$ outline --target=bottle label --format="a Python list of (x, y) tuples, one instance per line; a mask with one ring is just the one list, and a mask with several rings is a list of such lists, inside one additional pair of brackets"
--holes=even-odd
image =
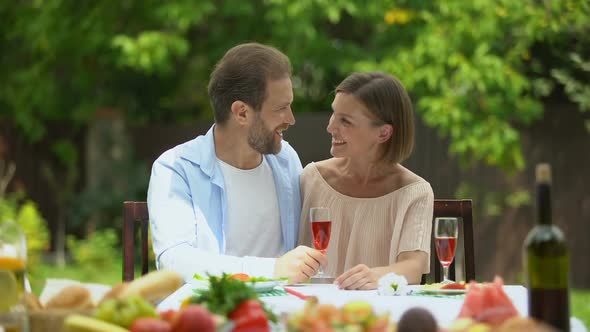
[(527, 260), (527, 266), (528, 285), (530, 288), (549, 289), (559, 289), (568, 288), (568, 284), (569, 260), (567, 255), (555, 257), (541, 257), (533, 255), (530, 255)]

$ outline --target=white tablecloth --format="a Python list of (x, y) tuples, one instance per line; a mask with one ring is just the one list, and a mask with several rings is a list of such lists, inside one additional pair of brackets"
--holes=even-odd
[[(371, 303), (378, 313), (389, 312), (393, 321), (398, 321), (403, 313), (409, 308), (422, 307), (430, 311), (434, 316), (440, 326), (447, 327), (458, 315), (463, 302), (463, 296), (450, 298), (446, 297), (417, 296), (413, 295), (407, 296), (379, 296), (376, 290), (370, 291), (354, 291), (340, 290), (334, 285), (305, 285), (289, 286), (294, 290), (306, 295), (313, 295), (318, 297), (320, 303), (328, 303), (340, 306), (354, 300), (362, 300)], [(290, 294), (285, 296), (262, 297), (263, 301), (269, 305), (277, 314), (302, 310), (304, 301)], [(528, 316), (527, 299), (527, 290), (522, 286), (514, 285), (507, 285), (503, 288), (521, 315)], [(194, 285), (186, 284), (158, 305), (158, 310), (178, 309), (182, 300), (193, 294)], [(580, 332), (588, 331), (578, 319), (572, 317), (571, 331)]]

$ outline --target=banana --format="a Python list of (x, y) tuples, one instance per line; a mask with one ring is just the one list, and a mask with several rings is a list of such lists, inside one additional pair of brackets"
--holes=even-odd
[(128, 332), (130, 331), (117, 325), (112, 324), (104, 321), (89, 317), (81, 315), (74, 314), (67, 317), (64, 323), (64, 331), (67, 332)]

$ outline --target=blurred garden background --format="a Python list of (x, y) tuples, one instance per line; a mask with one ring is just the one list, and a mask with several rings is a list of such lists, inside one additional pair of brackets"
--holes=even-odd
[(498, 273), (509, 283), (522, 283), (521, 246), (534, 221), (533, 169), (536, 162), (550, 162), (554, 171), (553, 219), (566, 234), (572, 254), (573, 313), (590, 325), (590, 240), (590, 3), (584, 0), (452, 0), (444, 1), (422, 0), (251, 0), (129, 0), (107, 1), (30, 0), (0, 2), (0, 221), (16, 220), (26, 231), (29, 248), (29, 274), (37, 293), (48, 276), (111, 284), (121, 281), (121, 236), (123, 200), (145, 200), (151, 164), (164, 150), (207, 131), (213, 119), (206, 92), (210, 70), (227, 49), (241, 42), (254, 41), (274, 45), (286, 53), (293, 63), (296, 125), (285, 133), (304, 163), (329, 157), (329, 138), (325, 131), (335, 85), (352, 71), (381, 70), (397, 76), (411, 93), (417, 116), (417, 143), (414, 154), (405, 164), (432, 184), (436, 198), (473, 198), (477, 280), (489, 281)]

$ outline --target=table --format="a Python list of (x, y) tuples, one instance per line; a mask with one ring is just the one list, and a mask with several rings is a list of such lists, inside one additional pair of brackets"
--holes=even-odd
[[(414, 307), (423, 307), (431, 312), (440, 326), (447, 328), (458, 315), (463, 303), (464, 296), (452, 296), (442, 297), (421, 295), (397, 296), (380, 296), (376, 290), (364, 291), (354, 291), (340, 290), (334, 285), (328, 284), (324, 285), (308, 284), (289, 286), (289, 287), (303, 294), (317, 296), (320, 303), (327, 303), (339, 306), (354, 300), (362, 300), (371, 304), (377, 313), (389, 312), (393, 321), (398, 321), (403, 313), (407, 310)], [(263, 301), (271, 307), (277, 314), (293, 312), (303, 309), (304, 301), (295, 296), (289, 294), (284, 296), (278, 296), (260, 297)], [(525, 287), (517, 285), (505, 285), (504, 290), (513, 303), (520, 314), (528, 317), (527, 292)], [(182, 300), (193, 294), (194, 285), (186, 284), (160, 303), (157, 308), (160, 311), (171, 309), (178, 309)], [(571, 331), (580, 332), (588, 332), (580, 320), (572, 317)], [(419, 286), (409, 286), (414, 289)]]

